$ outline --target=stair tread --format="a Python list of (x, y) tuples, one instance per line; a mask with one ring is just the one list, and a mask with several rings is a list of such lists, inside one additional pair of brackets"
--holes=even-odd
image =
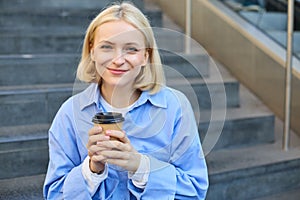
[[(65, 1), (57, 0), (50, 0), (46, 1), (34, 0), (21, 0), (23, 1), (15, 0), (10, 0), (12, 1), (1, 3), (4, 5), (2, 5), (4, 9), (27, 9), (32, 10), (32, 5), (34, 5), (38, 8), (51, 8), (64, 9), (69, 8), (67, 9), (78, 8), (91, 8), (98, 7), (102, 8), (108, 5), (113, 1), (109, 0), (103, 0), (99, 1), (91, 0), (85, 0), (84, 2), (81, 0), (63, 0)], [(143, 0), (131, 0), (135, 5), (142, 9), (144, 8), (144, 5)]]
[(215, 151), (210, 152), (206, 158), (207, 159), (210, 175), (223, 173), (235, 171), (243, 169), (247, 169), (260, 166), (298, 159), (300, 162), (300, 151), (299, 147), (291, 148), (287, 153), (281, 149), (281, 142), (276, 142), (272, 144), (264, 144), (256, 145), (252, 147), (248, 147), (236, 149), (223, 149)]
[(22, 29), (17, 27), (7, 28), (8, 27), (2, 28), (0, 30), (1, 30), (0, 37), (4, 38), (19, 37), (17, 38), (34, 37), (40, 37), (42, 38), (46, 36), (55, 37), (70, 37), (74, 36), (81, 37), (83, 38), (85, 33), (85, 29), (84, 25), (78, 27), (76, 26), (65, 26), (64, 28), (58, 27), (60, 26), (55, 27), (51, 27), (51, 29), (48, 28), (50, 27), (42, 27), (26, 28), (22, 28)]
[[(275, 141), (272, 143), (262, 144), (235, 149), (233, 148), (221, 149), (209, 152), (206, 157), (210, 174), (211, 175), (226, 174), (223, 178), (229, 179), (233, 177), (227, 174), (232, 173), (232, 175), (240, 172), (244, 170), (244, 174), (253, 176), (253, 173), (261, 173), (261, 168), (258, 167), (270, 166), (287, 162), (291, 162), (295, 161), (299, 167), (300, 159), (300, 137), (292, 131), (290, 137), (291, 141), (290, 146), (288, 151), (282, 150), (282, 137), (283, 123), (280, 119), (276, 118), (275, 123)], [(255, 172), (248, 172), (252, 168)], [(287, 163), (286, 165), (281, 166), (281, 168), (287, 167)]]
[(39, 174), (41, 175), (28, 176), (15, 178), (5, 179), (0, 180), (0, 185), (1, 185), (0, 189), (1, 199), (19, 200), (20, 199), (29, 199), (34, 200), (43, 199), (42, 188), (45, 177), (45, 174)]
[[(215, 110), (214, 116), (211, 120), (211, 111), (200, 111), (200, 118), (201, 123), (205, 123), (210, 122), (210, 120), (214, 121), (231, 120), (241, 119), (241, 120), (249, 118), (265, 117), (274, 116), (263, 104), (247, 91), (244, 90), (242, 93), (245, 93), (244, 98), (244, 102), (242, 98), (242, 103), (240, 107), (236, 108), (226, 108), (225, 110), (219, 109)], [(5, 127), (0, 127), (0, 142), (9, 140), (13, 141), (14, 140), (20, 140), (12, 138), (34, 138), (45, 137), (45, 130), (49, 129), (49, 124), (34, 124), (32, 125), (15, 126)], [(67, 89), (71, 88), (72, 84), (54, 84), (50, 86), (55, 86), (60, 89)], [(42, 85), (39, 89), (43, 92), (43, 88), (48, 91), (49, 85)], [(27, 86), (19, 86), (14, 88), (22, 89)], [(195, 81), (196, 82), (202, 82), (201, 80)], [(38, 85), (34, 85), (34, 87), (38, 87)], [(29, 91), (33, 90), (32, 87)], [(54, 90), (55, 87), (51, 88)], [(194, 113), (198, 115), (199, 113)], [(225, 118), (222, 117), (225, 116)]]
[(65, 59), (76, 58), (80, 56), (79, 54), (73, 53), (62, 53), (56, 54), (58, 53), (53, 53), (41, 54), (36, 53), (32, 54), (1, 54), (0, 57), (1, 63), (5, 62), (10, 63), (18, 62), (23, 61), (27, 61), (43, 59)]
[[(65, 58), (71, 58), (79, 56), (77, 54), (64, 53), (66, 54), (26, 54), (4, 55), (0, 55), (0, 59), (2, 63), (20, 62), (27, 61), (35, 59), (37, 60), (42, 59), (46, 59), (59, 60)], [(0, 91), (4, 92), (5, 91), (14, 90), (18, 91), (22, 90), (39, 89), (48, 89), (52, 87), (58, 88), (69, 87), (74, 83), (62, 83), (60, 84), (42, 84), (28, 85), (6, 86), (1, 86)], [(224, 80), (227, 81), (236, 81), (236, 79), (226, 71), (224, 67), (220, 68), (215, 66), (210, 68), (210, 75), (205, 79), (205, 83), (214, 83), (219, 82)], [(178, 53), (183, 57), (202, 56), (207, 56), (201, 53), (192, 53), (188, 54), (182, 53)], [(181, 80), (173, 77), (168, 79), (169, 82), (173, 84), (179, 83), (180, 84), (185, 82), (186, 80), (179, 81)], [(196, 78), (187, 78), (189, 82), (195, 84), (199, 83), (203, 83), (203, 80)], [(166, 59), (169, 55), (171, 57), (175, 56), (167, 52), (162, 52), (162, 54)]]
[[(264, 116), (273, 116), (274, 114), (270, 111), (268, 107), (261, 102), (258, 98), (251, 93), (244, 86), (240, 86), (240, 105), (239, 107), (229, 108), (218, 109), (214, 111), (215, 113), (216, 119), (220, 120), (224, 119), (222, 117), (224, 114), (221, 113), (226, 113), (226, 119), (233, 119), (252, 118)], [(210, 111), (204, 111), (206, 110), (202, 111), (201, 110), (201, 114), (204, 119), (208, 119), (210, 115)]]
[(49, 124), (34, 124), (30, 125), (22, 125), (12, 126), (0, 127), (0, 143), (10, 142), (17, 141), (23, 141), (41, 139), (47, 139), (48, 137), (47, 132), (50, 126)]
[[(77, 82), (74, 80), (76, 82), (70, 83), (62, 83), (44, 84), (22, 85), (18, 85), (0, 86), (0, 95), (18, 94), (27, 93), (49, 92), (54, 91), (70, 91), (73, 89), (74, 85), (86, 87), (88, 85), (86, 84)], [(202, 78), (189, 78), (189, 77), (182, 79), (182, 77), (177, 78), (177, 77), (168, 78), (167, 83), (170, 87), (179, 86), (187, 84), (187, 83), (193, 85), (214, 83), (221, 84), (230, 82), (231, 83), (237, 83), (236, 79), (230, 78), (231, 77), (226, 77), (221, 80), (217, 80), (212, 76), (211, 77), (205, 78), (205, 80), (200, 79)]]
[(300, 198), (300, 188), (295, 188), (297, 189), (290, 189), (285, 191), (278, 194), (275, 194), (259, 198), (255, 198), (254, 200), (299, 200)]
[[(99, 6), (89, 7), (79, 6), (81, 7), (41, 7), (38, 9), (26, 8), (18, 7), (20, 8), (13, 7), (15, 8), (8, 8), (0, 10), (0, 15), (4, 15), (21, 16), (25, 14), (25, 15), (32, 16), (53, 16), (57, 17), (82, 16), (88, 16), (92, 14), (97, 14), (102, 11), (103, 8), (100, 4)], [(151, 12), (160, 12), (162, 11), (158, 8), (145, 8), (147, 9), (143, 9), (143, 11), (146, 15)]]
[(26, 85), (7, 86), (1, 86), (0, 89), (0, 95), (7, 95), (26, 94), (30, 94), (48, 92), (53, 92), (62, 91), (60, 92), (67, 91), (72, 91), (74, 83), (62, 83), (60, 84), (44, 84)]
[[(14, 62), (20, 60), (25, 60), (44, 59), (56, 59), (75, 58), (80, 57), (80, 54), (76, 53), (55, 53), (51, 52), (46, 54), (32, 53), (34, 54), (0, 54), (0, 57), (1, 63), (4, 62)], [(169, 58), (167, 57), (173, 58), (177, 56), (179, 56), (183, 58), (191, 58), (194, 56), (198, 57), (199, 56), (209, 56), (207, 53), (203, 52), (193, 52), (189, 53), (181, 52), (175, 52), (170, 53), (170, 52), (163, 51), (159, 53), (165, 58)]]

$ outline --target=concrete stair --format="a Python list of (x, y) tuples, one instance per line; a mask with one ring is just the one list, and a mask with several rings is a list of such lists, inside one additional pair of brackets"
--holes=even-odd
[[(90, 8), (94, 8), (96, 7), (100, 9), (116, 1), (111, 0), (103, 0), (99, 1), (93, 0), (85, 0), (84, 4), (81, 0), (49, 0), (45, 1), (35, 0), (12, 0), (8, 1), (4, 0), (0, 0), (0, 5), (3, 10), (19, 9), (32, 11), (38, 9), (47, 9), (51, 8), (56, 9), (72, 9), (85, 8), (83, 9)], [(144, 1), (142, 0), (128, 0), (131, 2), (141, 9), (144, 9)]]
[[(83, 3), (79, 0), (74, 1), (68, 0), (64, 1), (54, 0), (46, 1), (34, 0), (37, 10), (32, 10), (25, 0), (21, 1), (17, 0), (8, 1), (0, 0), (1, 9), (0, 13), (1, 37), (3, 43), (0, 47), (0, 160), (0, 199), (42, 199), (42, 186), (48, 162), (47, 130), (58, 108), (64, 101), (78, 90), (82, 90), (81, 85), (76, 84), (75, 75), (85, 28), (94, 11), (98, 11), (110, 1), (90, 1)], [(188, 54), (184, 52), (184, 36), (179, 32), (155, 28), (155, 32), (164, 65), (167, 78), (167, 84), (185, 93), (190, 100), (195, 109), (195, 115), (199, 117), (199, 131), (207, 158), (210, 178), (210, 188), (206, 199), (252, 199), (295, 188), (300, 181), (294, 177), (295, 186), (291, 187), (287, 181), (277, 182), (277, 187), (272, 189), (271, 184), (275, 178), (290, 177), (294, 173), (298, 173), (299, 156), (300, 150), (295, 148), (291, 153), (285, 153), (281, 151), (275, 134), (278, 121), (273, 113), (227, 72), (224, 66), (215, 62), (203, 51), (194, 51)], [(148, 0), (136, 0), (135, 3), (149, 15), (154, 26), (182, 31), (162, 14), (160, 10)], [(18, 20), (23, 20), (18, 28), (14, 28)], [(81, 18), (81, 20), (70, 21), (68, 17), (72, 19)], [(259, 186), (263, 187), (262, 191), (256, 192)], [(223, 127), (219, 133), (217, 127)], [(54, 20), (47, 24), (49, 19)]]
[(39, 200), (43, 199), (42, 195), (42, 185), (45, 178), (45, 177), (44, 173), (39, 175), (31, 176), (26, 176), (15, 178), (8, 179), (4, 179), (0, 180), (0, 199), (3, 200), (7, 199), (12, 200), (28, 199), (29, 200)]

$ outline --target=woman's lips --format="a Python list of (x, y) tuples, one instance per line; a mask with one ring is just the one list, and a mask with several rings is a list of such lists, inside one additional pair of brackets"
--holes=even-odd
[(127, 72), (129, 70), (117, 69), (107, 68), (110, 72), (111, 73), (115, 75), (121, 75)]

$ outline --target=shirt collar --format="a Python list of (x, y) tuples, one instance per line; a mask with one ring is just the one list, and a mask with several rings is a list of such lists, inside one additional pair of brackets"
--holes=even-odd
[[(97, 108), (101, 108), (100, 101), (99, 102), (101, 93), (100, 95), (99, 85), (95, 83), (91, 83), (82, 93), (82, 94), (79, 99), (80, 103), (80, 109), (82, 110), (89, 106), (93, 104), (96, 104)], [(137, 101), (134, 107), (136, 107), (140, 106), (144, 104), (148, 101), (153, 105), (157, 107), (166, 108), (167, 108), (167, 104), (166, 95), (162, 94), (161, 93), (160, 95), (161, 91), (157, 93), (153, 94), (151, 94), (147, 91), (143, 91), (141, 95)], [(162, 91), (165, 88), (161, 88)]]
[[(148, 101), (153, 105), (157, 107), (166, 108), (167, 108), (167, 103), (166, 96), (162, 94), (159, 94), (160, 92), (153, 94), (151, 94), (147, 91), (143, 91), (140, 97), (137, 102), (135, 107), (141, 106), (141, 105), (146, 103)], [(164, 88), (160, 89), (163, 90), (163, 89)]]
[(100, 101), (99, 103), (100, 92), (98, 84), (94, 83), (91, 83), (81, 94), (79, 99), (80, 103), (80, 109), (82, 110), (87, 107), (93, 104), (96, 104), (97, 108), (100, 108)]

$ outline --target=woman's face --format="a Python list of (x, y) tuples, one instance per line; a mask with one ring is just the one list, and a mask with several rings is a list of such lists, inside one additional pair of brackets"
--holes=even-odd
[(145, 49), (145, 40), (143, 34), (138, 30), (134, 27), (125, 21), (120, 20), (105, 23), (101, 25), (96, 29), (95, 33), (94, 42), (93, 46), (91, 50), (91, 57), (95, 64), (97, 72), (102, 78), (102, 84), (106, 84), (110, 86), (124, 87), (133, 87), (135, 79), (138, 75), (140, 71), (142, 66), (146, 65), (148, 60), (148, 54)]

